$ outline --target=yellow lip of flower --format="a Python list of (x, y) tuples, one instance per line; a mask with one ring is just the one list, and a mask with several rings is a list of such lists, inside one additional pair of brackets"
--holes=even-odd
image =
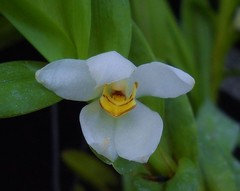
[(122, 91), (111, 89), (111, 86), (107, 84), (104, 87), (102, 95), (99, 101), (102, 108), (113, 117), (118, 117), (128, 112), (133, 109), (136, 105), (136, 101), (135, 100), (138, 84), (136, 81), (133, 85), (133, 87), (131, 95), (127, 98), (124, 92)]

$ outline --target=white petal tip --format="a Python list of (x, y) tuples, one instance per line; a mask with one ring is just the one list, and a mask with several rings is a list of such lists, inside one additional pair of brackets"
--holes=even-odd
[(193, 77), (186, 73), (184, 74), (186, 75), (180, 75), (177, 73), (176, 73), (183, 82), (189, 85), (190, 88), (192, 89), (195, 84), (195, 81)]
[(182, 82), (189, 86), (189, 91), (192, 89), (195, 84), (195, 81), (193, 77), (187, 73), (181, 70), (170, 66), (170, 67), (172, 70), (178, 77)]
[(138, 92), (137, 93), (137, 97), (145, 96), (147, 95), (164, 98), (174, 98), (187, 93), (192, 89), (195, 83), (195, 81), (190, 75), (185, 72), (181, 70), (165, 64), (158, 62), (151, 62), (153, 63), (145, 64), (140, 66), (136, 69), (131, 77), (132, 82), (133, 81), (137, 81), (139, 84)]
[(96, 84), (94, 80), (91, 76), (87, 65), (85, 61), (74, 59), (61, 59), (63, 60), (58, 60), (50, 63), (44, 67), (39, 70), (35, 72), (35, 79), (45, 87), (53, 92), (59, 96), (65, 99), (77, 101), (87, 101), (92, 99), (98, 96), (99, 92), (96, 92), (94, 88)]
[(186, 78), (181, 78), (181, 79), (185, 85), (186, 86), (185, 91), (182, 92), (182, 94), (185, 94), (191, 91), (193, 88), (195, 84), (195, 82), (194, 78), (193, 78), (189, 75), (187, 76), (184, 77)]
[(195, 82), (194, 78), (190, 77), (192, 78), (191, 84), (190, 82), (191, 89), (194, 87), (195, 83)]
[(40, 69), (36, 71), (35, 74), (35, 78), (40, 84), (41, 82), (41, 81), (39, 77), (41, 70), (42, 69)]

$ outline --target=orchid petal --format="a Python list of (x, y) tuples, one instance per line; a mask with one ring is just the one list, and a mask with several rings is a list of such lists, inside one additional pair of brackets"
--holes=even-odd
[(114, 51), (110, 51), (112, 52), (103, 53), (96, 56), (92, 57), (87, 60), (87, 63), (89, 67), (90, 73), (97, 83), (97, 87), (105, 84), (109, 84), (113, 82), (119, 81), (123, 79), (129, 78), (132, 73), (136, 67), (128, 60), (116, 52)]
[(121, 117), (117, 118), (117, 123), (115, 133), (115, 144), (118, 155), (123, 158), (133, 161), (144, 163), (147, 162), (151, 154), (154, 152), (158, 145), (161, 137), (162, 132), (163, 124), (161, 117), (155, 112), (151, 110), (140, 102), (137, 102), (136, 108), (131, 111), (125, 115)]
[(106, 112), (102, 110), (100, 106), (99, 101), (96, 101), (91, 103), (83, 108), (80, 114), (80, 122), (83, 134), (88, 144), (99, 154), (104, 156), (110, 160), (113, 161), (117, 158), (117, 153), (115, 149), (114, 142), (114, 138), (115, 122), (116, 124), (115, 118), (109, 116)]
[(188, 74), (181, 70), (165, 64), (158, 62), (153, 62), (151, 63), (142, 65), (137, 68), (133, 73), (131, 77), (131, 82), (138, 82), (139, 86), (137, 93), (137, 97), (146, 96), (154, 96), (164, 98), (173, 98), (179, 96), (188, 92), (193, 88), (195, 82), (193, 78)]
[(87, 101), (95, 98), (101, 94), (96, 88), (96, 83), (91, 76), (87, 65), (85, 61), (74, 59), (63, 59), (56, 61), (52, 62), (36, 72), (36, 77), (37, 81), (45, 86), (45, 87), (54, 92), (59, 96), (65, 99), (73, 100), (78, 101)]

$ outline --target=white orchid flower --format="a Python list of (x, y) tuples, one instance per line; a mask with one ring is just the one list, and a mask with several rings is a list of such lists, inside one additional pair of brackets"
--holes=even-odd
[(160, 142), (163, 126), (162, 120), (158, 113), (153, 111), (135, 99), (144, 96), (154, 96), (164, 98), (173, 98), (186, 93), (192, 89), (195, 83), (193, 78), (186, 73), (178, 69), (159, 62), (153, 62), (137, 67), (128, 60), (116, 52), (111, 50), (111, 52), (103, 53), (85, 60), (71, 59), (64, 59), (52, 62), (36, 72), (36, 78), (38, 82), (54, 92), (59, 96), (65, 99), (79, 101), (87, 101), (99, 98), (94, 101), (83, 108), (80, 114), (80, 122), (83, 134), (88, 144), (99, 154), (113, 161), (119, 156), (128, 160), (143, 163), (147, 162), (150, 156), (155, 150)]

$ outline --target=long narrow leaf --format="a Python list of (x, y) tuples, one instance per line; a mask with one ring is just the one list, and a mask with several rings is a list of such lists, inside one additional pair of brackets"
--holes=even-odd
[(128, 57), (130, 47), (131, 39), (131, 28), (132, 30), (131, 22), (130, 9), (128, 0), (93, 0), (92, 3), (92, 23), (91, 34), (90, 45), (89, 49), (90, 55), (94, 55), (103, 52), (114, 50), (120, 53), (126, 57)]
[(232, 157), (231, 152), (234, 146), (236, 145), (238, 136), (238, 126), (231, 120), (223, 114), (209, 102), (206, 102), (199, 112), (197, 119), (199, 139), (199, 156), (200, 164), (204, 174), (204, 177), (207, 183), (208, 189), (212, 191), (226, 191), (224, 190), (233, 191), (237, 191), (237, 183), (235, 174), (235, 170), (233, 168), (232, 160), (228, 159)]
[(214, 26), (214, 15), (212, 10), (208, 2), (209, 1), (204, 0), (200, 1), (196, 0), (183, 0), (181, 8), (181, 22), (184, 34), (189, 45), (193, 51), (193, 56), (194, 54), (196, 68), (198, 72), (197, 72), (195, 77), (196, 79), (197, 96), (196, 97), (198, 103), (198, 107), (206, 99), (210, 98), (210, 76), (211, 72), (210, 71), (212, 50), (213, 46)]
[(28, 0), (14, 0), (10, 1), (6, 0), (0, 0), (0, 11), (23, 35), (26, 39), (30, 41), (35, 47), (47, 60), (51, 61), (67, 57), (73, 58), (82, 57), (86, 57), (88, 49), (88, 44), (90, 29), (91, 4), (84, 1), (85, 0), (80, 1), (70, 0), (66, 3), (61, 0), (38, 0), (34, 1)]
[(181, 32), (171, 11), (166, 1), (164, 0), (159, 1), (157, 0), (141, 1), (141, 3), (137, 0), (131, 0), (131, 6), (134, 20), (143, 32), (153, 51), (157, 58), (162, 61), (166, 61), (180, 68), (187, 70), (189, 73), (194, 74), (194, 61), (192, 56), (191, 51), (187, 45), (186, 45), (184, 37)]

